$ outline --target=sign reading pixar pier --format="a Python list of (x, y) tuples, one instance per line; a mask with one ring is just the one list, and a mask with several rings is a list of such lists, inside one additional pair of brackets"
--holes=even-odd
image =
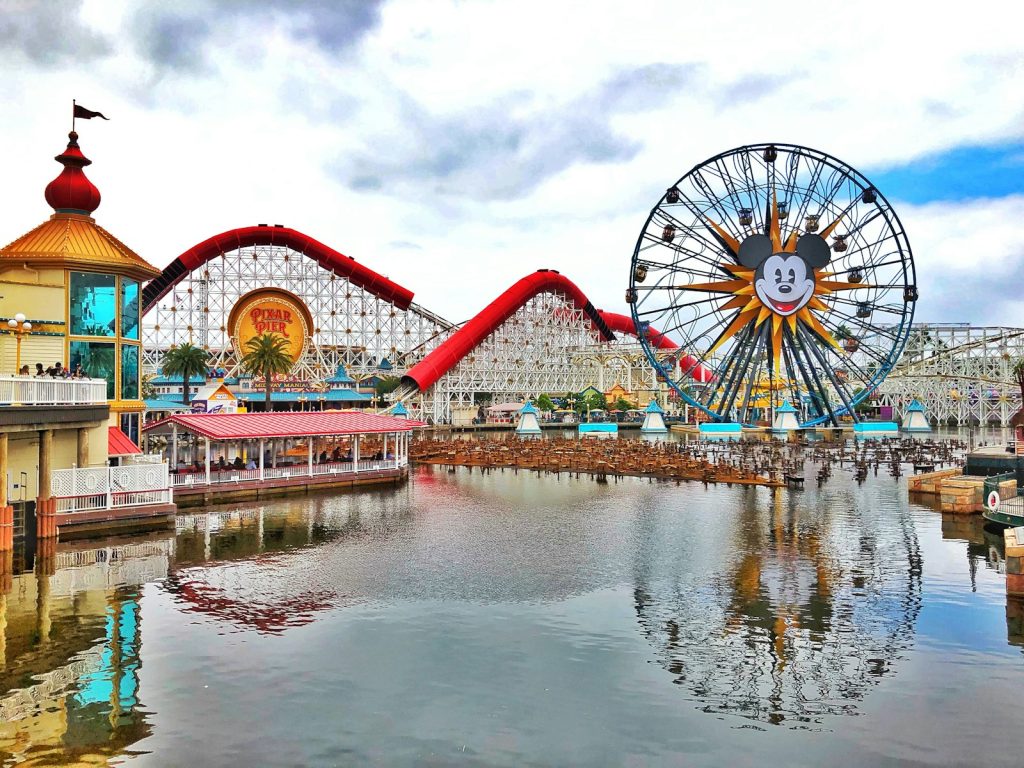
[(240, 355), (245, 353), (247, 343), (252, 339), (266, 333), (278, 335), (287, 341), (286, 351), (293, 363), (297, 362), (304, 352), (313, 328), (312, 318), (305, 304), (292, 293), (276, 288), (256, 289), (242, 296), (232, 309), (229, 318), (229, 330), (236, 349)]

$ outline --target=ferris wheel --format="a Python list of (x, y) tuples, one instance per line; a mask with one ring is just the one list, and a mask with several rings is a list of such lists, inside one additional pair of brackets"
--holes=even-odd
[[(911, 249), (901, 223), (891, 206), (865, 177), (846, 164), (822, 152), (796, 145), (758, 144), (733, 149), (700, 163), (671, 186), (652, 210), (635, 246), (626, 298), (647, 357), (680, 397), (716, 420), (756, 424), (786, 402), (798, 410), (800, 425), (835, 424), (869, 396), (895, 365), (908, 339), (918, 293)], [(666, 336), (680, 340), (679, 354), (666, 356), (657, 341)]]

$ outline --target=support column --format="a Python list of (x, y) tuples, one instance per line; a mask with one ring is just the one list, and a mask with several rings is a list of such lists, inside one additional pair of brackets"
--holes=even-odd
[(262, 481), (264, 480), (264, 460), (265, 440), (261, 438), (259, 442), (259, 480)]
[(170, 459), (170, 469), (177, 470), (178, 464), (178, 455), (177, 451), (178, 447), (177, 432), (177, 425), (172, 423)]
[[(8, 505), (8, 433), (0, 433), (0, 553), (4, 553), (13, 549), (13, 507)], [(6, 600), (3, 584), (7, 571), (0, 566), (0, 600)], [(0, 563), (10, 563), (10, 557), (0, 554)], [(5, 631), (0, 626), (0, 635)], [(0, 663), (4, 663), (1, 658)]]
[(0, 433), (0, 507), (5, 507), (8, 502), (8, 482), (7, 478), (8, 466), (8, 448), (9, 446), (7, 433)]
[(52, 447), (52, 441), (53, 429), (39, 430), (39, 464), (38, 495), (44, 499), (49, 499), (51, 495)]
[(78, 428), (77, 433), (77, 467), (84, 468), (89, 465), (89, 437), (87, 428)]
[(313, 477), (313, 459), (314, 441), (311, 435), (307, 442), (307, 468), (309, 477)]
[(358, 472), (360, 437), (359, 435), (355, 435), (353, 439), (353, 471)]
[(388, 433), (383, 433), (383, 445), (381, 455), (382, 455), (382, 459), (385, 463), (387, 460), (387, 441)]
[(205, 437), (205, 455), (204, 459), (205, 473), (205, 481), (208, 486), (211, 482), (211, 447), (209, 438)]

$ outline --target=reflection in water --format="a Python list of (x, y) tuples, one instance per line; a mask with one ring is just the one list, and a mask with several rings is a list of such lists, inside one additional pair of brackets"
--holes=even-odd
[[(372, 536), (384, 538), (396, 529), (396, 494), (379, 493), (372, 495), (352, 495), (283, 501), (274, 505), (272, 514), (265, 505), (177, 517), (178, 545), (175, 569), (163, 583), (163, 589), (173, 597), (183, 611), (203, 615), (238, 627), (272, 634), (313, 622), (317, 613), (357, 602), (331, 582), (318, 583), (310, 577), (310, 562), (297, 557), (307, 548)], [(369, 514), (361, 513), (364, 504), (371, 508)]]
[(642, 630), (657, 650), (659, 661), (706, 711), (732, 714), (771, 724), (820, 724), (824, 715), (856, 714), (856, 704), (911, 644), (920, 604), (922, 563), (916, 534), (906, 513), (887, 520), (868, 508), (839, 514), (792, 501), (801, 497), (775, 492), (773, 501), (752, 493), (735, 520), (732, 540), (723, 544), (724, 571), (682, 582), (675, 574), (650, 572), (647, 558), (637, 570), (635, 608)]
[(141, 666), (142, 626), (140, 612), (141, 584), (166, 575), (174, 542), (172, 538), (94, 547), (73, 547), (54, 552), (50, 546), (34, 555), (34, 568), (12, 576), (10, 593), (1, 598), (5, 664), (0, 686), (0, 754), (25, 765), (63, 763), (70, 757), (86, 764), (124, 753), (130, 746), (151, 733), (144, 712), (140, 707), (139, 674)]
[[(971, 734), (1003, 748), (1012, 730), (1021, 657), (1004, 643), (1001, 540), (970, 519), (947, 518), (907, 501), (899, 480), (871, 477), (862, 487), (840, 474), (824, 488), (793, 491), (643, 482), (608, 483), (512, 472), (448, 472), (431, 468), (416, 471), (412, 487), (287, 500), (177, 518), (177, 533), (14, 553), (13, 576), (0, 584), (0, 764), (102, 763), (112, 756), (136, 754), (135, 765), (460, 764), (507, 766), (569, 764), (821, 764), (845, 753), (865, 764), (894, 763), (926, 753), (959, 765), (979, 749)], [(1009, 642), (1024, 643), (1024, 603), (1004, 603)], [(812, 736), (762, 725), (825, 730)], [(907, 701), (929, 702), (927, 716)]]

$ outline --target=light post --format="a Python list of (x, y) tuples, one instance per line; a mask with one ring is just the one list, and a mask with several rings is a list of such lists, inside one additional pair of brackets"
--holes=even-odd
[(319, 404), (319, 409), (321, 412), (324, 410), (324, 406), (326, 399), (324, 392), (320, 392), (317, 397), (317, 400)]
[(304, 412), (306, 409), (305, 407), (307, 399), (305, 392), (305, 390), (298, 395), (298, 400), (300, 407), (300, 412)]
[(23, 313), (18, 313), (7, 321), (8, 329), (16, 336), (16, 371), (20, 373), (21, 365), (21, 351), (22, 337), (26, 334), (31, 332), (32, 328), (32, 324), (28, 321)]

